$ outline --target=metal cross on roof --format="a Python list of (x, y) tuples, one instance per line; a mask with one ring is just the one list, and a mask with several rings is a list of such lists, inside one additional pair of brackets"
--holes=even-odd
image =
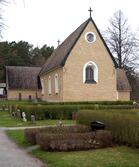
[(56, 41), (58, 42), (58, 47), (60, 44), (60, 40)]
[(90, 19), (92, 16), (93, 9), (92, 11), (91, 6), (89, 10), (88, 10), (90, 14)]

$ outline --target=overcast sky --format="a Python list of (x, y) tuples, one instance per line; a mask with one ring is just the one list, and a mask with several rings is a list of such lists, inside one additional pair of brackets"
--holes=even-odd
[(7, 40), (8, 41), (17, 41), (22, 40), (27, 41), (36, 46), (41, 46), (45, 44), (57, 46), (57, 40), (59, 39), (61, 42), (81, 24), (90, 16), (88, 10), (91, 5), (93, 12), (92, 16), (97, 25), (100, 30), (104, 30), (108, 26), (108, 22), (113, 13), (120, 9), (121, 9), (127, 18), (130, 25), (133, 29), (137, 29), (139, 26), (139, 18), (138, 20), (139, 12), (139, 0), (97, 0), (9, 0), (9, 3), (3, 7), (3, 21), (6, 25), (5, 30), (3, 30), (3, 41)]

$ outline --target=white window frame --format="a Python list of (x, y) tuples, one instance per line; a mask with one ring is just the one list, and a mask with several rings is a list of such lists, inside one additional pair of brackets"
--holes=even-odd
[(3, 95), (4, 93), (4, 88), (0, 88), (0, 95)]
[(44, 94), (44, 82), (42, 78), (41, 81), (42, 91), (41, 92), (43, 96)]
[(51, 83), (51, 76), (49, 76), (48, 79), (48, 95), (51, 95), (52, 94)]
[(58, 94), (59, 92), (59, 79), (58, 74), (55, 74), (55, 94)]
[[(96, 41), (96, 37), (95, 33), (91, 32), (87, 32), (85, 35), (85, 40), (89, 43), (94, 43)], [(92, 34), (94, 36), (94, 40), (90, 42), (90, 40), (89, 42), (87, 38), (88, 34)]]
[(87, 82), (86, 81), (86, 69), (89, 65), (90, 66), (93, 68), (94, 72), (94, 80), (97, 84), (98, 80), (98, 67), (95, 62), (91, 61), (90, 61), (86, 63), (83, 68), (83, 83)]

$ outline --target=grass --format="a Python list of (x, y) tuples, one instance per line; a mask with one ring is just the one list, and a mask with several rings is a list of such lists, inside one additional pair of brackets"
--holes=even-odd
[(6, 132), (7, 136), (16, 142), (19, 146), (23, 147), (27, 147), (31, 146), (26, 140), (24, 134), (24, 130), (7, 130)]
[(21, 101), (17, 100), (0, 100), (0, 105), (7, 104), (5, 105), (9, 104), (11, 105), (14, 104), (32, 104), (33, 102), (32, 101), (24, 100)]
[[(101, 149), (86, 151), (65, 152), (46, 152), (39, 149), (33, 150), (31, 153), (35, 156), (40, 159), (48, 165), (48, 167), (139, 167), (139, 149), (134, 149), (127, 147), (122, 146), (118, 147)], [(26, 147), (31, 146), (25, 141), (23, 130), (7, 130), (7, 135), (12, 139), (19, 145), (28, 148)]]
[[(53, 125), (57, 124), (59, 120), (45, 120), (35, 121), (35, 122), (33, 125), (30, 121), (26, 122), (22, 122), (24, 121), (21, 119), (12, 117), (8, 112), (0, 112), (0, 127), (15, 127), (30, 126), (42, 126)], [(63, 124), (74, 124), (77, 122), (70, 120), (62, 120)]]
[(63, 152), (45, 152), (39, 149), (35, 150), (32, 151), (33, 155), (34, 155), (40, 159), (47, 164), (48, 164), (48, 167), (138, 167), (139, 165), (139, 150), (132, 149), (127, 147), (117, 147), (113, 148), (109, 148), (94, 150), (89, 151)]

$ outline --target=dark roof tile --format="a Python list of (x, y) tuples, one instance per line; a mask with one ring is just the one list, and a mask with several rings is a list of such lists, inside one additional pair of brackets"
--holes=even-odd
[(41, 69), (40, 67), (31, 67), (15, 66), (6, 66), (6, 74), (7, 82), (8, 86), (7, 84), (8, 89), (20, 89), (35, 90), (41, 88), (40, 86), (40, 82), (38, 76), (39, 73)]
[(117, 73), (116, 71), (117, 75), (117, 90), (120, 91), (131, 91), (131, 87), (127, 78), (125, 71), (122, 69), (117, 69)]

